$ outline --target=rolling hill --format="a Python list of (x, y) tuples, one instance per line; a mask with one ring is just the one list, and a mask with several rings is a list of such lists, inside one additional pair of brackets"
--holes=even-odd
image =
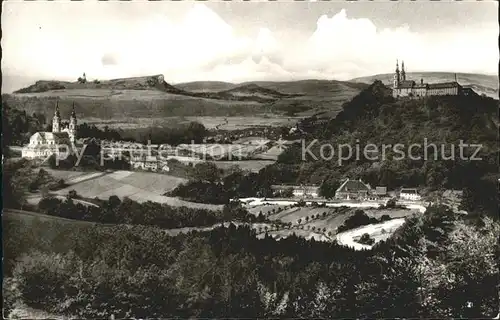
[[(497, 76), (479, 74), (457, 73), (457, 80), (462, 86), (469, 87), (479, 94), (483, 94), (498, 99), (499, 95), (499, 84)], [(453, 81), (455, 80), (455, 73), (443, 72), (413, 72), (411, 73), (407, 73), (407, 79), (419, 82), (421, 78), (424, 82), (431, 83)], [(386, 85), (392, 85), (393, 77), (393, 73), (389, 74), (380, 74), (352, 79), (350, 81), (358, 83), (364, 83), (371, 84), (376, 80), (380, 80)]]
[(227, 82), (217, 81), (195, 81), (191, 82), (175, 84), (176, 87), (182, 90), (193, 92), (215, 92), (229, 90), (234, 88), (238, 86), (238, 84), (231, 83)]
[(194, 82), (174, 86), (164, 81), (161, 75), (126, 78), (83, 83), (51, 80), (36, 81), (34, 84), (9, 94), (2, 95), (2, 100), (17, 108), (31, 113), (35, 112), (44, 113), (46, 117), (51, 117), (56, 100), (58, 100), (62, 114), (68, 114), (74, 101), (82, 119), (115, 119), (180, 117), (185, 116), (241, 116), (270, 114), (288, 116), (307, 116), (319, 113), (337, 114), (342, 104), (350, 99), (367, 85), (363, 84), (321, 80), (310, 80), (286, 82), (251, 82), (239, 84), (233, 84), (222, 82)]
[(210, 82), (212, 81), (182, 83), (175, 86), (178, 88), (195, 92), (214, 92), (218, 90), (218, 94), (229, 94), (243, 96), (250, 94), (262, 98), (262, 97), (269, 98), (274, 97), (274, 100), (267, 104), (265, 111), (271, 113), (304, 116), (310, 116), (316, 114), (320, 114), (324, 116), (333, 117), (339, 112), (343, 103), (351, 99), (368, 85), (363, 83), (338, 81), (334, 80), (322, 80), (310, 79), (308, 80), (286, 81), (253, 81), (236, 84), (225, 82)]

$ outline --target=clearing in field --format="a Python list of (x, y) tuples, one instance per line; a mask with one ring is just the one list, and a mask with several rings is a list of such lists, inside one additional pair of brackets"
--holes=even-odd
[(265, 167), (274, 163), (276, 161), (264, 160), (243, 160), (239, 161), (213, 161), (214, 164), (219, 168), (224, 170), (228, 170), (235, 166), (240, 168), (240, 169), (244, 171), (257, 172), (264, 168)]
[(372, 224), (364, 226), (337, 234), (336, 238), (339, 244), (345, 245), (355, 249), (356, 250), (370, 249), (373, 247), (370, 245), (362, 244), (358, 242), (363, 234), (367, 234), (374, 239), (376, 243), (380, 241), (386, 240), (400, 227), (405, 223), (405, 218), (399, 218), (395, 219), (376, 224)]
[(48, 168), (42, 168), (46, 171), (57, 180), (60, 179), (64, 179), (62, 180), (66, 181), (73, 178), (87, 174), (86, 172), (73, 171), (65, 170), (56, 170)]
[(268, 160), (272, 160), (276, 161), (278, 159), (279, 155), (285, 151), (285, 149), (279, 146), (272, 146), (272, 147), (267, 150), (267, 151), (254, 155), (254, 158), (259, 159)]
[(221, 206), (202, 204), (197, 204), (170, 197), (163, 196), (164, 193), (174, 189), (180, 184), (188, 181), (185, 179), (163, 174), (145, 172), (123, 171), (117, 171), (110, 173), (90, 173), (85, 176), (79, 176), (79, 181), (72, 180), (71, 186), (55, 191), (59, 195), (66, 195), (69, 191), (74, 190), (81, 196), (85, 198), (96, 198), (107, 200), (110, 196), (115, 195), (121, 198), (127, 197), (133, 200), (140, 202), (151, 201), (168, 204), (174, 206), (184, 206), (219, 210)]
[(288, 117), (272, 115), (262, 115), (258, 116), (239, 117), (235, 116), (230, 117), (204, 116), (184, 117), (189, 120), (199, 122), (209, 129), (213, 129), (217, 128), (223, 130), (239, 130), (251, 128), (270, 127), (274, 127), (287, 126), (292, 128), (300, 118), (294, 117)]
[[(297, 230), (293, 229), (295, 230), (285, 230), (273, 231), (269, 231), (268, 234), (270, 236), (276, 240), (279, 240), (284, 239), (290, 236), (295, 235), (299, 237), (302, 237), (308, 240), (310, 240), (314, 238), (315, 241), (331, 241), (331, 239), (320, 233), (313, 232), (302, 230)], [(257, 238), (264, 238), (266, 233), (262, 233), (258, 235), (257, 234)]]

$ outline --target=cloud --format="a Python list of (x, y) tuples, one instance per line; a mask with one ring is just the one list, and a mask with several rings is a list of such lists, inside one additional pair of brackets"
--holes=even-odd
[(391, 29), (380, 29), (370, 19), (349, 17), (347, 10), (342, 10), (331, 16), (323, 15), (318, 17), (314, 33), (303, 35), (306, 41), (298, 43), (286, 43), (276, 36), (273, 30), (265, 27), (245, 33), (224, 21), (220, 16), (203, 4), (195, 2), (185, 14), (175, 19), (169, 18), (160, 11), (138, 18), (124, 19), (105, 10), (94, 14), (89, 5), (78, 17), (70, 17), (65, 11), (69, 7), (60, 5), (52, 15), (41, 15), (26, 11), (19, 15), (22, 19), (10, 18), (3, 27), (5, 36), (2, 40), (3, 53), (2, 66), (16, 73), (45, 78), (56, 78), (73, 80), (84, 71), (89, 77), (101, 79), (163, 73), (169, 82), (203, 80), (238, 81), (259, 80), (283, 80), (313, 78), (346, 80), (357, 76), (393, 72), (396, 58), (403, 59), (409, 71), (496, 72), (498, 57), (496, 42), (499, 28), (494, 21), (489, 28), (475, 29), (470, 26), (433, 32), (419, 33), (404, 25)]
[(101, 59), (101, 62), (103, 66), (116, 65), (118, 64), (117, 58), (115, 54), (109, 53), (107, 53), (103, 55)]
[(464, 30), (441, 30), (431, 33), (415, 33), (408, 26), (404, 25), (394, 29), (378, 29), (369, 19), (357, 19), (348, 17), (345, 9), (330, 17), (323, 15), (318, 19), (316, 30), (300, 50), (288, 56), (285, 62), (285, 67), (298, 71), (307, 70), (323, 77), (332, 77), (338, 79), (347, 79), (358, 76), (381, 73), (390, 73), (394, 68), (396, 58), (405, 60), (407, 67), (414, 71), (449, 71), (472, 72), (494, 72), (498, 59), (498, 52), (495, 41), (498, 34), (498, 26), (494, 25), (486, 30), (473, 30), (464, 27)]

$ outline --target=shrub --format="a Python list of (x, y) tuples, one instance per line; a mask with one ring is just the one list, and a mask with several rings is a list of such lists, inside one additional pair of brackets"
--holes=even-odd
[(340, 226), (337, 228), (338, 232), (342, 232), (343, 231), (352, 229), (373, 223), (377, 223), (379, 221), (378, 220), (374, 218), (368, 217), (364, 211), (359, 209), (355, 211), (353, 215), (346, 219), (344, 223)]
[(70, 199), (74, 199), (79, 198), (79, 197), (76, 191), (75, 190), (71, 190), (68, 192), (68, 196)]
[(393, 197), (393, 199), (388, 200), (385, 207), (388, 208), (395, 208), (396, 206), (396, 201)]
[(371, 245), (376, 241), (372, 238), (371, 238), (369, 234), (366, 233), (361, 236), (361, 237), (358, 241), (359, 243), (369, 245)]
[(389, 215), (385, 214), (381, 216), (379, 220), (380, 222), (384, 222), (392, 219), (391, 218)]
[(21, 296), (14, 280), (14, 279), (10, 278), (6, 278), (4, 279), (3, 288), (3, 294), (4, 298), (3, 303), (3, 311), (4, 319), (8, 319), (10, 314), (11, 310), (14, 309), (16, 303), (21, 297)]
[(53, 253), (49, 254), (39, 253), (35, 253), (28, 256), (24, 256), (20, 258), (14, 269), (13, 274), (14, 278), (18, 280), (18, 289), (25, 302), (34, 307), (46, 309), (51, 306), (55, 306), (66, 297), (63, 288), (71, 272), (68, 273), (69, 266), (66, 260), (62, 257)]

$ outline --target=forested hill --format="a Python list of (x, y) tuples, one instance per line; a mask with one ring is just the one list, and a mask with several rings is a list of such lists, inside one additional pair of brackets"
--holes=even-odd
[[(480, 202), (482, 206), (490, 206), (487, 210), (493, 210), (496, 206), (497, 157), (498, 122), (497, 118), (498, 100), (482, 96), (436, 96), (417, 100), (393, 99), (391, 92), (381, 81), (376, 81), (344, 105), (337, 117), (321, 124), (313, 118), (306, 119), (301, 125), (304, 132), (306, 141), (304, 147), (298, 144), (281, 155), (277, 167), (280, 171), (285, 170), (295, 172), (295, 175), (287, 174), (288, 182), (324, 184), (324, 192), (333, 191), (339, 180), (346, 177), (353, 178), (361, 178), (373, 186), (380, 185), (392, 188), (416, 186), (433, 190), (444, 188), (455, 189), (475, 189), (476, 195), (480, 192), (490, 200), (473, 199), (474, 203)], [(339, 161), (340, 144), (348, 144), (352, 149), (352, 157)], [(479, 153), (475, 155), (477, 147), (463, 147), (463, 158), (460, 153), (460, 140), (465, 144), (481, 145)], [(369, 151), (369, 155), (363, 156), (366, 144), (375, 144), (377, 152)], [(348, 147), (343, 147), (342, 157), (349, 157)], [(402, 153), (395, 152), (395, 144), (400, 144)], [(323, 159), (320, 152), (323, 144), (328, 144), (323, 150)], [(356, 154), (356, 147), (360, 149), (359, 158)], [(307, 149), (315, 139), (319, 140)], [(384, 155), (382, 150), (383, 146), (387, 147)], [(473, 156), (481, 160), (471, 160)], [(331, 157), (331, 148), (335, 151)], [(306, 155), (304, 162), (302, 155)]]
[(343, 105), (342, 111), (333, 119), (321, 126), (317, 126), (312, 133), (315, 138), (322, 139), (338, 139), (346, 133), (344, 138), (351, 137), (367, 143), (421, 143), (424, 138), (435, 143), (448, 143), (457, 142), (461, 139), (465, 141), (485, 144), (490, 148), (496, 146), (498, 127), (497, 113), (498, 109), (498, 100), (482, 96), (432, 96), (425, 99), (394, 99), (391, 94), (391, 90), (384, 85), (380, 81), (376, 81), (368, 88)]

